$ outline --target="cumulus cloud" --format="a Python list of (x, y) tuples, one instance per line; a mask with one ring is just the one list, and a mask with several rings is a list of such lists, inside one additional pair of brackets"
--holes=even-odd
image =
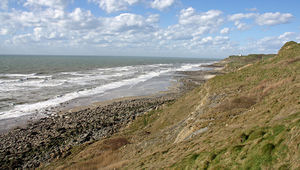
[(254, 20), (254, 23), (261, 26), (273, 26), (281, 24), (285, 24), (289, 22), (290, 22), (293, 17), (293, 15), (289, 13), (283, 13), (278, 12), (274, 13), (265, 13), (261, 14), (257, 13), (239, 13), (231, 15), (228, 18), (229, 21), (233, 21), (238, 30), (245, 30), (249, 28), (250, 26), (244, 22), (241, 20), (250, 19)]
[[(88, 0), (95, 3), (99, 5), (99, 7), (109, 13), (115, 12), (128, 10), (128, 7), (143, 1), (140, 0)], [(171, 6), (175, 3), (175, 0), (153, 0), (150, 4), (151, 8), (157, 9), (159, 10), (163, 10)]]
[(225, 36), (218, 36), (214, 37), (210, 36), (206, 36), (208, 37), (201, 38), (199, 42), (198, 40), (198, 44), (204, 45), (205, 44), (218, 45), (225, 44), (229, 39), (229, 37)]
[(217, 53), (223, 52), (233, 48), (233, 44), (230, 42), (230, 38), (226, 36), (205, 36), (203, 37), (196, 37), (192, 39), (192, 41), (184, 43), (185, 48), (186, 48), (192, 51), (197, 52), (201, 51), (204, 54), (202, 55), (211, 56), (212, 53), (213, 54), (217, 57)]
[(286, 40), (286, 41), (293, 38), (296, 34), (295, 32), (286, 32), (284, 33), (277, 37), (279, 38), (277, 39)]
[[(112, 51), (116, 51), (132, 49), (135, 53), (136, 50), (148, 50), (148, 52), (152, 52), (156, 51), (158, 56), (163, 51), (169, 54), (179, 55), (178, 51), (201, 52), (205, 51), (208, 56), (217, 51), (228, 51), (230, 55), (236, 46), (227, 34), (229, 33), (234, 34), (235, 29), (244, 30), (256, 25), (277, 25), (291, 20), (291, 16), (283, 13), (265, 13), (261, 14), (252, 12), (248, 13), (239, 13), (231, 15), (227, 17), (219, 10), (198, 11), (191, 7), (178, 11), (177, 19), (176, 23), (165, 26), (160, 26), (160, 15), (148, 13), (142, 14), (138, 14), (127, 12), (98, 16), (91, 11), (84, 8), (67, 8), (72, 0), (57, 0), (53, 1), (39, 0), (25, 0), (20, 4), (21, 8), (0, 11), (0, 41), (1, 39), (0, 49), (4, 44), (10, 46), (11, 50), (15, 47), (26, 49), (36, 48), (39, 49), (58, 48), (66, 50), (83, 48), (96, 50), (113, 49)], [(118, 11), (127, 10), (129, 6), (146, 1), (142, 0), (89, 0), (98, 4), (101, 8), (109, 13)], [(297, 36), (300, 41), (299, 34), (288, 32), (277, 37), (267, 37), (258, 41), (253, 42), (253, 49), (258, 49), (258, 45), (263, 46), (265, 50), (280, 46), (284, 42)], [(150, 0), (150, 5), (157, 4), (151, 7), (160, 10), (166, 9), (174, 4), (175, 0), (170, 1), (154, 0)], [(236, 29), (230, 27), (231, 22)], [(280, 19), (274, 21), (276, 17)]]
[(230, 20), (228, 21), (238, 21), (244, 19), (248, 19), (256, 17), (258, 14), (254, 13), (245, 13), (247, 14), (243, 13), (239, 13), (231, 15), (230, 15), (228, 19)]
[(97, 3), (101, 9), (105, 10), (106, 12), (110, 13), (114, 12), (127, 10), (128, 6), (132, 5), (140, 1), (138, 0), (90, 0), (93, 2)]
[(281, 46), (287, 42), (292, 40), (295, 41), (300, 41), (300, 34), (298, 34), (294, 32), (286, 32), (278, 36), (273, 36), (265, 37), (261, 39), (255, 41), (255, 40), (250, 42), (247, 47), (243, 47), (246, 49), (251, 51), (255, 51), (259, 53), (276, 53), (278, 49), (280, 49)]
[(107, 46), (118, 46), (120, 47), (129, 46), (133, 44), (138, 45), (138, 41), (142, 44), (147, 41), (151, 42), (151, 34), (158, 29), (157, 23), (159, 22), (159, 15), (153, 14), (145, 17), (145, 16), (129, 13), (122, 13), (116, 16), (110, 17), (97, 17), (90, 12), (92, 11), (76, 8), (73, 11), (67, 12), (62, 9), (50, 8), (50, 7), (43, 10), (23, 11), (14, 10), (10, 12), (4, 12), (0, 13), (0, 20), (4, 21), (0, 28), (0, 35), (6, 35), (10, 32), (7, 30), (15, 30), (15, 32), (19, 31), (20, 33), (16, 34), (12, 34), (12, 37), (6, 41), (8, 44), (17, 45), (21, 45), (35, 43), (39, 45), (46, 45), (50, 43), (54, 43), (54, 46), (72, 46), (88, 44), (88, 45)]
[(181, 10), (180, 13), (179, 19), (179, 23), (185, 25), (189, 24), (198, 25), (218, 25), (222, 23), (224, 21), (222, 17), (221, 18), (222, 12), (223, 11), (215, 10), (210, 10), (206, 12), (200, 13), (196, 13), (195, 9), (191, 7), (189, 7), (189, 8)]
[(84, 31), (87, 30), (92, 30), (97, 28), (101, 26), (102, 24), (100, 19), (96, 17), (88, 10), (83, 10), (79, 8), (75, 8), (72, 12), (67, 14), (64, 18), (61, 19), (58, 26), (63, 29), (74, 30)]
[(265, 13), (258, 16), (257, 15), (256, 22), (259, 25), (264, 25), (271, 26), (275, 25), (284, 24), (290, 22), (293, 17), (293, 15), (289, 13), (283, 13), (278, 12), (274, 13)]
[(128, 31), (135, 32), (150, 32), (154, 31), (155, 28), (154, 23), (158, 22), (157, 21), (157, 16), (150, 15), (149, 18), (146, 18), (140, 15), (129, 13), (123, 13), (115, 17), (109, 18), (105, 18), (104, 20), (105, 24), (104, 24), (107, 31), (114, 32), (119, 32), (119, 33)]
[[(198, 13), (197, 13), (195, 9), (191, 7), (189, 7), (189, 8), (181, 10), (180, 13), (178, 22), (181, 27), (185, 28), (181, 30), (184, 32), (188, 32), (189, 29), (192, 33), (192, 35), (200, 35), (208, 32), (213, 33), (211, 32), (216, 32), (221, 24), (223, 24), (224, 20), (222, 15), (222, 11), (216, 10), (210, 10), (206, 12)], [(186, 31), (183, 30), (186, 29)]]
[(239, 21), (235, 21), (234, 24), (238, 30), (246, 30), (250, 28), (250, 26), (245, 23), (243, 23)]
[(230, 29), (226, 27), (224, 28), (220, 31), (220, 34), (228, 34)]
[(155, 34), (156, 38), (160, 40), (189, 40), (193, 38), (193, 30), (189, 29), (186, 28), (179, 25), (173, 25), (171, 26), (170, 26), (166, 29), (162, 29)]
[(58, 8), (62, 8), (66, 7), (66, 5), (71, 1), (69, 0), (26, 0), (26, 3), (25, 1), (24, 6), (31, 7), (45, 7)]
[[(221, 36), (203, 36), (207, 33), (218, 33), (224, 20), (221, 11), (216, 10), (212, 10), (204, 12), (198, 12), (192, 8), (183, 9), (179, 14), (177, 24), (171, 25), (166, 28), (161, 28), (158, 24), (161, 17), (157, 14), (150, 14), (146, 16), (130, 13), (122, 13), (115, 16), (107, 17), (97, 17), (91, 11), (80, 8), (75, 8), (71, 11), (67, 11), (63, 8), (59, 8), (52, 4), (46, 6), (42, 2), (43, 10), (37, 9), (25, 11), (18, 10), (14, 10), (7, 12), (0, 12), (0, 20), (5, 22), (0, 27), (0, 36), (9, 34), (12, 36), (4, 42), (8, 44), (16, 46), (50, 47), (55, 48), (62, 47), (81, 47), (86, 45), (90, 47), (121, 48), (142, 48), (153, 49), (165, 50), (184, 49), (190, 49), (203, 47), (209, 45), (215, 47), (222, 48), (229, 43), (229, 38)], [(226, 33), (228, 28), (226, 28), (221, 32)], [(31, 6), (26, 5), (25, 7), (31, 8)]]
[(160, 20), (160, 16), (157, 14), (152, 14), (154, 15), (150, 15), (147, 19), (146, 21), (150, 23), (158, 23)]
[(172, 41), (170, 40), (179, 41), (190, 41), (196, 37), (200, 36), (206, 33), (213, 33), (218, 31), (220, 26), (223, 22), (224, 20), (222, 16), (222, 12), (217, 10), (212, 10), (205, 12), (200, 13), (195, 10), (195, 9), (191, 7), (186, 9), (181, 10), (178, 19), (178, 24), (168, 26), (166, 29), (161, 29), (155, 33), (156, 38), (160, 40), (167, 40)]
[(164, 9), (169, 7), (173, 5), (175, 1), (176, 0), (155, 0), (151, 3), (151, 7), (159, 10), (164, 10)]
[[(213, 36), (213, 34), (217, 34), (220, 30), (220, 26), (224, 23), (224, 19), (222, 11), (216, 10), (211, 10), (204, 12), (198, 12), (192, 7), (181, 10), (178, 17), (178, 24), (173, 25), (169, 26), (165, 29), (161, 29), (154, 33), (155, 39), (159, 42), (158, 44), (165, 49), (180, 50), (188, 49), (190, 53), (191, 52), (196, 52), (202, 51), (203, 55), (207, 55), (215, 51), (222, 51), (228, 49), (232, 49), (232, 45), (228, 36)], [(222, 32), (224, 34), (229, 32), (229, 28), (225, 27)]]

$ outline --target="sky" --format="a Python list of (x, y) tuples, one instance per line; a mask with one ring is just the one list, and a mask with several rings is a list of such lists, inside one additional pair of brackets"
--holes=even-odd
[(292, 40), (300, 43), (300, 14), (299, 10), (300, 0), (226, 0), (0, 0), (0, 54), (23, 54), (30, 55), (34, 54), (53, 55), (88, 55), (111, 56), (150, 56), (173, 57), (189, 57), (222, 58), (231, 55), (257, 53), (276, 53), (284, 43)]

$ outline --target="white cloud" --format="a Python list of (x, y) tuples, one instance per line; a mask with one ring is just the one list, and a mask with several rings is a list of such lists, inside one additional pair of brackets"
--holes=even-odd
[(245, 30), (249, 28), (250, 26), (244, 22), (243, 22), (240, 20), (250, 19), (254, 20), (255, 24), (262, 26), (273, 26), (290, 22), (293, 17), (293, 15), (289, 13), (281, 13), (278, 12), (274, 13), (265, 13), (261, 14), (257, 13), (239, 13), (231, 15), (228, 18), (229, 21), (233, 21), (238, 30)]
[(178, 20), (178, 24), (173, 25), (169, 26), (165, 29), (161, 29), (155, 34), (156, 38), (160, 40), (177, 41), (185, 41), (198, 40), (200, 39), (195, 38), (207, 33), (214, 33), (218, 31), (220, 26), (223, 22), (224, 20), (222, 14), (222, 12), (217, 10), (212, 10), (205, 12), (199, 13), (193, 8), (192, 7), (185, 9), (181, 10), (179, 16)]
[(274, 13), (265, 13), (258, 16), (255, 21), (259, 25), (266, 25), (271, 26), (275, 25), (284, 24), (290, 22), (293, 17), (293, 15), (289, 13), (281, 13), (278, 12)]
[(210, 56), (213, 54), (215, 57), (218, 56), (218, 53), (221, 53), (230, 49), (233, 49), (233, 46), (230, 41), (230, 38), (226, 36), (214, 36), (216, 37), (211, 36), (207, 36), (205, 37), (196, 37), (190, 42), (184, 43), (184, 46), (190, 50), (197, 53), (197, 52), (202, 51), (200, 52), (204, 54), (202, 55)]
[(0, 3), (0, 9), (4, 9), (4, 10), (8, 9), (8, 5), (9, 1), (7, 0), (1, 0)]
[(296, 35), (296, 33), (292, 32), (286, 32), (284, 33), (279, 36), (278, 35), (278, 39), (284, 40), (288, 40), (294, 38), (292, 37)]
[(224, 28), (220, 31), (220, 34), (228, 34), (230, 29), (226, 27)]
[(28, 12), (14, 10), (10, 12), (0, 12), (0, 20), (4, 21), (3, 25), (0, 26), (0, 35), (8, 34), (7, 30), (18, 30), (20, 33), (14, 35), (8, 40), (6, 42), (12, 45), (20, 46), (34, 44), (34, 46), (46, 46), (50, 43), (53, 43), (52, 47), (67, 46), (71, 47), (74, 46), (81, 46), (85, 44), (92, 46), (112, 46), (122, 47), (134, 45), (136, 46), (145, 44), (145, 43), (153, 41), (151, 39), (152, 34), (158, 29), (157, 23), (159, 22), (159, 15), (153, 14), (146, 17), (140, 15), (129, 13), (125, 13), (112, 17), (96, 17), (88, 10), (84, 10), (80, 8), (76, 8), (70, 12), (66, 12), (61, 9), (47, 8), (43, 10), (35, 10)]
[(245, 23), (243, 23), (239, 21), (235, 21), (234, 24), (238, 30), (245, 30), (250, 28), (250, 26), (249, 26)]
[(0, 29), (0, 35), (7, 35), (9, 32), (9, 30), (5, 28), (1, 28), (3, 29)]
[[(98, 4), (101, 9), (106, 11), (108, 13), (123, 11), (129, 10), (128, 9), (128, 7), (138, 3), (143, 1), (141, 0), (88, 0), (97, 4)], [(154, 8), (159, 10), (163, 10), (171, 6), (175, 3), (175, 0), (153, 0), (150, 4), (151, 8)]]
[(173, 5), (175, 1), (176, 0), (155, 0), (151, 3), (151, 7), (159, 10), (163, 10)]
[[(135, 55), (137, 50), (143, 52), (147, 51), (150, 55), (154, 53), (157, 55), (170, 54), (178, 55), (187, 53), (200, 54), (211, 56), (218, 56), (215, 54), (230, 54), (238, 48), (227, 34), (233, 35), (237, 29), (244, 30), (259, 25), (274, 25), (286, 22), (291, 17), (281, 13), (242, 13), (234, 14), (225, 18), (223, 12), (219, 10), (199, 11), (191, 7), (182, 10), (178, 12), (178, 19), (176, 23), (165, 26), (160, 26), (160, 14), (143, 13), (145, 14), (124, 13), (110, 14), (102, 16), (98, 16), (91, 11), (83, 8), (65, 8), (72, 0), (56, 0), (51, 1), (41, 0), (24, 0), (20, 3), (21, 8), (0, 11), (0, 42), (1, 40), (0, 49), (6, 44), (11, 49), (18, 48), (33, 51), (43, 49), (56, 49), (69, 50), (71, 54), (73, 49), (90, 49), (83, 52), (92, 52), (96, 51), (101, 52), (110, 50), (111, 54), (131, 50)], [(253, 42), (253, 46), (246, 47), (244, 48), (253, 50), (257, 49), (264, 50), (279, 48), (282, 43), (291, 39), (300, 40), (299, 35), (291, 32), (287, 32), (277, 37), (269, 37)], [(138, 3), (145, 3), (145, 0), (89, 0), (97, 3), (101, 8), (110, 13), (118, 11), (127, 10), (129, 6)], [(174, 4), (174, 1), (163, 1), (151, 0), (148, 4), (160, 3), (161, 7), (155, 7), (156, 9), (163, 10)], [(277, 16), (280, 20), (275, 22), (274, 16)], [(227, 22), (232, 23), (231, 27)], [(25, 6), (25, 10), (21, 9)], [(261, 20), (257, 19), (261, 16)], [(260, 46), (264, 48), (258, 48)]]
[(206, 44), (217, 45), (221, 45), (227, 43), (229, 39), (229, 37), (225, 36), (217, 36), (215, 37), (210, 36), (202, 38), (200, 41), (197, 42), (202, 45)]
[(278, 36), (275, 36), (265, 37), (256, 41), (252, 41), (245, 47), (243, 48), (249, 51), (254, 51), (257, 53), (277, 53), (277, 52), (281, 47), (284, 44), (289, 41), (300, 41), (300, 34), (298, 34), (294, 32), (286, 32)]
[(230, 15), (228, 19), (230, 20), (228, 21), (238, 21), (244, 19), (248, 19), (256, 17), (258, 14), (254, 13), (245, 13), (247, 14), (243, 13), (239, 13), (231, 15)]
[(140, 1), (138, 0), (89, 0), (96, 3), (97, 3), (101, 9), (102, 9), (109, 13), (121, 11), (127, 10), (128, 6), (132, 5)]
[(193, 34), (192, 36), (194, 30), (186, 28), (187, 27), (183, 27), (180, 25), (172, 25), (174, 26), (169, 26), (167, 29), (161, 30), (160, 31), (156, 33), (156, 37), (161, 40), (189, 40), (193, 38)]
[(179, 19), (179, 23), (185, 25), (189, 24), (194, 25), (211, 25), (209, 26), (216, 25), (220, 25), (224, 20), (222, 17), (222, 11), (216, 10), (210, 10), (206, 12), (200, 13), (196, 13), (195, 9), (191, 7), (189, 7), (189, 8), (181, 10), (180, 13)]
[(108, 32), (119, 32), (117, 33), (129, 31), (134, 32), (144, 32), (149, 33), (155, 30), (155, 24), (157, 21), (157, 16), (150, 15), (148, 18), (144, 18), (143, 16), (135, 14), (129, 13), (123, 13), (115, 17), (109, 18), (105, 18), (104, 21), (105, 28), (107, 31)]
[[(91, 11), (80, 8), (76, 8), (69, 12), (61, 8), (55, 8), (49, 6), (42, 10), (34, 8), (33, 10), (25, 11), (15, 10), (8, 12), (0, 12), (0, 20), (5, 22), (0, 26), (1, 34), (9, 34), (12, 36), (5, 41), (12, 46), (24, 47), (26, 49), (35, 47), (41, 49), (48, 47), (57, 48), (65, 47), (69, 49), (82, 47), (86, 46), (90, 48), (107, 48), (134, 49), (138, 48), (143, 49), (147, 49), (151, 52), (157, 50), (165, 50), (170, 52), (180, 49), (198, 49), (198, 47), (211, 46), (222, 48), (229, 42), (229, 38), (225, 38), (220, 36), (216, 36), (204, 35), (207, 33), (218, 33), (220, 27), (224, 20), (221, 11), (213, 10), (200, 13), (191, 8), (181, 11), (177, 24), (171, 25), (166, 28), (160, 28), (158, 24), (160, 19), (159, 14), (151, 14), (146, 16), (130, 13), (122, 13), (118, 15), (110, 17), (96, 17)], [(8, 33), (4, 30), (15, 30), (15, 33)], [(209, 37), (212, 37), (211, 41)]]
[(215, 32), (218, 30), (219, 26), (223, 24), (224, 20), (222, 15), (222, 11), (216, 10), (210, 10), (206, 12), (198, 13), (196, 12), (194, 8), (190, 7), (191, 8), (184, 9), (180, 11), (179, 20), (178, 22), (181, 27), (183, 27), (183, 29), (181, 29), (182, 32), (189, 33), (190, 30), (191, 35), (195, 36), (196, 35), (200, 35), (208, 32), (211, 33)]
[[(199, 53), (199, 51), (205, 55), (211, 55), (212, 53), (216, 54), (216, 51), (225, 51), (229, 49), (233, 49), (230, 40), (229, 36), (212, 36), (220, 31), (220, 27), (224, 22), (224, 18), (221, 11), (217, 10), (211, 10), (204, 12), (198, 12), (193, 8), (191, 7), (186, 9), (181, 10), (179, 16), (178, 20), (178, 24), (173, 25), (169, 26), (165, 29), (161, 29), (154, 33), (155, 37), (159, 43), (158, 43), (161, 48), (178, 51), (179, 50), (184, 50), (188, 49), (189, 52), (194, 53)], [(224, 34), (229, 32), (229, 28), (225, 27), (222, 32)]]
[(70, 0), (26, 0), (26, 3), (25, 1), (24, 6), (33, 7), (41, 7), (45, 6), (43, 7), (58, 8), (65, 8), (67, 4), (68, 4)]
[(147, 19), (146, 22), (153, 23), (158, 23), (160, 20), (160, 16), (157, 14), (152, 14), (154, 15), (150, 15)]

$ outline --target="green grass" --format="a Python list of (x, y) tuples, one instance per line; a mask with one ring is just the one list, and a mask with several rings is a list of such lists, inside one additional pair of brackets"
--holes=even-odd
[[(240, 141), (240, 145), (238, 142), (232, 143), (233, 147), (226, 146), (222, 149), (216, 150), (212, 150), (208, 152), (195, 153), (187, 157), (180, 162), (173, 165), (173, 168), (178, 169), (188, 169), (196, 167), (205, 167), (211, 169), (217, 169), (221, 167), (239, 167), (242, 169), (260, 169), (263, 167), (271, 167), (272, 164), (284, 159), (289, 150), (288, 146), (284, 142), (288, 140), (285, 136), (286, 130), (285, 126), (281, 125), (275, 125), (277, 126), (256, 128), (250, 129), (251, 133), (245, 132), (238, 136), (239, 139), (243, 139), (243, 141), (238, 140), (236, 141)], [(281, 137), (281, 140), (277, 139)], [(230, 147), (230, 149), (226, 148)]]
[(251, 55), (243, 56), (230, 56), (225, 60), (228, 62), (229, 62), (226, 68), (226, 71), (234, 71), (250, 63), (254, 63), (259, 61), (266, 60), (275, 56), (275, 54), (249, 54)]
[[(249, 122), (256, 125), (241, 131), (233, 136), (233, 140), (220, 145), (214, 144), (215, 148), (211, 147), (203, 152), (196, 152), (185, 157), (180, 161), (172, 165), (172, 169), (233, 169), (271, 169), (275, 166), (280, 169), (284, 169), (294, 164), (287, 157), (294, 157), (292, 147), (290, 143), (292, 134), (296, 133), (290, 129), (300, 129), (300, 119), (296, 121), (299, 116), (299, 104), (300, 102), (299, 91), (295, 85), (299, 81), (300, 69), (300, 58), (300, 44), (289, 43), (281, 49), (279, 54), (274, 57), (274, 55), (266, 55), (232, 56), (226, 59), (229, 63), (225, 69), (228, 73), (223, 75), (219, 75), (209, 81), (206, 85), (210, 94), (226, 93), (227, 96), (221, 105), (221, 109), (211, 109), (213, 114), (215, 110), (219, 110), (218, 114), (235, 113), (236, 111), (243, 112), (249, 109), (258, 109), (255, 113), (259, 118), (252, 117), (253, 121), (249, 117)], [(248, 64), (253, 64), (239, 70), (238, 69)], [(206, 144), (210, 144), (211, 140), (206, 139)], [(278, 116), (283, 118), (272, 119)], [(288, 116), (291, 111), (295, 113)], [(298, 154), (300, 153), (300, 148)]]

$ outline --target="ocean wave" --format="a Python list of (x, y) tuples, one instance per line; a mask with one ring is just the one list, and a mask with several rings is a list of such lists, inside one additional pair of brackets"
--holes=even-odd
[(200, 69), (200, 68), (202, 64), (203, 63), (199, 64), (185, 64), (180, 67), (181, 68), (176, 69), (176, 71), (191, 71), (196, 69)]
[(18, 117), (26, 115), (31, 114), (38, 110), (42, 111), (47, 108), (52, 107), (58, 106), (59, 104), (78, 98), (92, 95), (104, 93), (104, 92), (118, 88), (124, 86), (130, 85), (134, 85), (148, 80), (152, 78), (171, 71), (171, 69), (167, 69), (169, 70), (164, 70), (160, 71), (150, 72), (146, 74), (141, 75), (135, 78), (121, 80), (121, 81), (112, 82), (101, 86), (90, 89), (86, 89), (79, 91), (74, 92), (63, 95), (61, 95), (51, 99), (37, 103), (29, 104), (16, 105), (13, 109), (6, 112), (0, 112), (0, 119), (4, 119)]
[[(73, 99), (95, 95), (100, 95), (114, 89), (126, 86), (129, 88), (139, 83), (141, 83), (164, 74), (166, 75), (170, 75), (177, 71), (184, 71), (197, 70), (201, 69), (201, 66), (208, 63), (199, 63), (197, 64), (185, 63), (179, 64), (162, 64), (142, 65), (118, 67), (104, 68), (74, 72), (62, 72), (51, 75), (46, 75), (34, 73), (32, 74), (0, 74), (0, 78), (4, 76), (9, 77), (9, 79), (1, 79), (0, 86), (0, 94), (10, 93), (19, 92), (17, 93), (31, 96), (33, 91), (35, 94), (37, 91), (42, 90), (47, 87), (52, 87), (47, 89), (52, 96), (44, 96), (45, 100), (36, 103), (16, 104), (11, 110), (4, 112), (0, 112), (0, 119), (12, 118), (34, 113), (37, 110), (42, 113), (46, 108), (58, 106), (59, 104), (64, 103)], [(70, 93), (64, 94), (64, 93), (66, 89), (72, 89)], [(58, 94), (62, 94), (64, 95), (56, 95)], [(52, 90), (54, 90), (52, 94)]]
[(30, 78), (35, 79), (39, 79), (50, 78), (53, 76), (49, 75), (42, 75), (38, 73), (33, 73), (29, 74), (0, 74), (0, 77), (9, 78), (14, 78), (21, 79), (19, 78), (23, 79), (26, 78), (28, 79)]

